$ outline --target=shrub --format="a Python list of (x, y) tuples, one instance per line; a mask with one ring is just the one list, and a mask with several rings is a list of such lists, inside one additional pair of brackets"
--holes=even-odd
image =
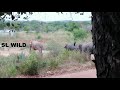
[(85, 63), (87, 60), (85, 54), (79, 54), (81, 53), (77, 51), (73, 51), (63, 50), (65, 51), (61, 52), (62, 53), (58, 55), (60, 56), (56, 57), (59, 59), (60, 63), (64, 63), (64, 61), (76, 61), (80, 63)]
[(16, 67), (16, 62), (17, 58), (16, 57), (18, 56), (14, 55), (11, 55), (7, 57), (1, 56), (0, 57), (0, 78), (7, 78), (15, 76), (18, 74)]
[(18, 67), (21, 69), (19, 69), (21, 74), (30, 75), (37, 75), (38, 73), (38, 66), (39, 62), (37, 58), (37, 54), (34, 52), (32, 52), (28, 58), (26, 58), (28, 59), (21, 63), (22, 64)]
[(41, 36), (39, 35), (38, 34), (37, 39), (41, 39)]
[(25, 26), (24, 29), (25, 32), (26, 30), (26, 33), (29, 33), (30, 28), (27, 26)]
[(36, 39), (41, 39), (42, 38), (40, 33), (38, 32), (36, 32), (35, 35), (36, 35)]
[(69, 57), (70, 52), (67, 50), (62, 50), (64, 51), (60, 52), (59, 56), (57, 58), (61, 61), (67, 60)]
[(73, 30), (74, 40), (81, 39), (83, 39), (87, 37), (87, 32), (85, 30), (81, 29), (75, 29)]
[(52, 59), (54, 60), (50, 60), (49, 67), (50, 69), (54, 69), (58, 67), (59, 63), (56, 59)]
[(82, 54), (79, 52), (71, 52), (70, 55), (70, 59), (78, 61), (80, 63), (85, 63), (87, 61), (85, 55), (86, 54)]
[(0, 78), (9, 78), (17, 75), (17, 71), (14, 65), (6, 65), (1, 67), (0, 68)]
[(39, 69), (43, 69), (43, 68), (47, 67), (47, 62), (45, 61), (40, 61), (39, 65)]

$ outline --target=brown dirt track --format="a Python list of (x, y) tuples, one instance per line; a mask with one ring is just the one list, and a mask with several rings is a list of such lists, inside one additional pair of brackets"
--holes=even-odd
[(95, 69), (92, 69), (84, 71), (73, 73), (71, 73), (60, 75), (48, 77), (43, 77), (46, 78), (97, 78), (96, 75), (96, 70)]

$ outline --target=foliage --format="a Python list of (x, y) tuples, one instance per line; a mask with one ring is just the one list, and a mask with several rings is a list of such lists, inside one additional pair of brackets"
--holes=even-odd
[(83, 39), (87, 37), (87, 31), (86, 31), (82, 29), (75, 29), (73, 30), (74, 40)]
[(50, 69), (54, 69), (58, 67), (59, 63), (58, 61), (53, 59), (53, 60), (50, 61), (49, 65)]
[(23, 62), (21, 64), (19, 67), (20, 67), (19, 70), (21, 73), (21, 74), (30, 75), (37, 75), (38, 73), (38, 64), (39, 64), (36, 53), (34, 52), (32, 52), (28, 58)]
[(4, 27), (6, 27), (6, 24), (4, 22), (0, 21), (0, 29), (2, 29), (3, 31)]
[(78, 23), (76, 22), (72, 22), (72, 21), (68, 23), (64, 26), (66, 26), (66, 30), (71, 32), (75, 29), (79, 29), (80, 27)]
[(16, 76), (18, 74), (16, 68), (16, 62), (17, 58), (16, 55), (11, 55), (7, 57), (0, 56), (0, 78), (6, 78)]
[(53, 56), (56, 57), (62, 49), (62, 46), (58, 43), (54, 41), (50, 41), (49, 43), (48, 41), (47, 48), (49, 50), (50, 50)]
[(27, 26), (25, 26), (24, 28), (24, 32), (25, 30), (27, 34), (29, 31), (29, 27)]
[(39, 35), (38, 34), (37, 39), (41, 39), (41, 36)]
[[(22, 30), (26, 29), (26, 26), (28, 29), (28, 26), (30, 31), (45, 32), (52, 32), (50, 31), (54, 32), (61, 29), (62, 30), (70, 31), (71, 32), (75, 29), (80, 29), (81, 28), (85, 30), (89, 29), (89, 28), (91, 25), (92, 24), (88, 21), (78, 21), (80, 22), (76, 21), (62, 21), (48, 22), (41, 22), (33, 20), (34, 21), (10, 21), (12, 22), (8, 21), (5, 21), (3, 25), (3, 22), (0, 23), (0, 28), (6, 27), (11, 28), (11, 27), (16, 30)], [(7, 23), (11, 25), (6, 25)]]

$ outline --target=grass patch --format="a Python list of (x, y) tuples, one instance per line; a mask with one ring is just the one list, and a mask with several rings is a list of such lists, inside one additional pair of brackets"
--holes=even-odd
[(12, 77), (17, 75), (18, 73), (16, 69), (16, 64), (17, 56), (16, 55), (12, 55), (7, 57), (0, 56), (1, 57), (0, 60), (0, 78), (7, 78)]

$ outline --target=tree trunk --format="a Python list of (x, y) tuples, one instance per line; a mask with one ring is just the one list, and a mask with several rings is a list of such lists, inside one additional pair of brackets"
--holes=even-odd
[(97, 72), (97, 77), (100, 78), (119, 78), (120, 76), (120, 13), (118, 12), (92, 12), (92, 34), (93, 42), (95, 46), (95, 62), (96, 60), (95, 64)]

